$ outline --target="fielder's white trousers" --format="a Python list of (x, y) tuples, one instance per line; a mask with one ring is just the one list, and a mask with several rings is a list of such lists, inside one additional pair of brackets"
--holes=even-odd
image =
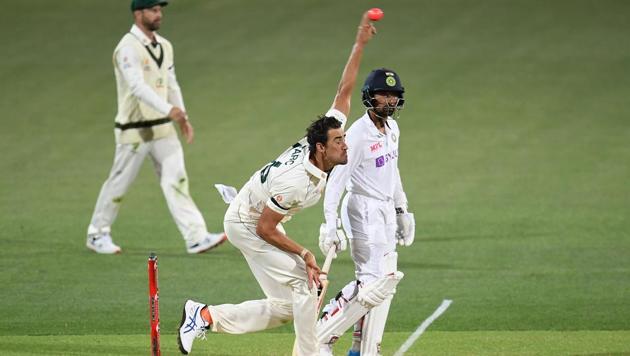
[(206, 236), (207, 230), (205, 222), (189, 193), (188, 179), (184, 164), (183, 148), (176, 135), (138, 144), (116, 144), (114, 161), (109, 176), (103, 185), (99, 194), (89, 228), (87, 233), (109, 232), (117, 216), (122, 201), (130, 186), (135, 179), (147, 155), (151, 158), (170, 212), (179, 230), (187, 242), (197, 242)]
[(283, 251), (266, 242), (256, 234), (256, 226), (242, 222), (238, 215), (239, 200), (236, 199), (227, 211), (224, 222), (224, 228), (230, 242), (240, 250), (266, 297), (265, 299), (247, 301), (237, 305), (227, 304), (208, 306), (213, 321), (212, 331), (239, 334), (263, 330), (280, 326), (293, 320), (298, 344), (298, 355), (319, 355), (319, 347), (316, 341), (315, 329), (316, 317), (316, 288), (309, 290), (307, 282), (307, 276), (304, 262), (300, 256)]

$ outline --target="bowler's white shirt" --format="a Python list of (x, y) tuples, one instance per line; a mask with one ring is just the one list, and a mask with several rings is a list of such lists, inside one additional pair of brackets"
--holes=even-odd
[(372, 121), (367, 112), (363, 116), (352, 124), (346, 133), (346, 142), (348, 146), (348, 164), (336, 166), (332, 171), (327, 184), (327, 189), (324, 199), (324, 214), (328, 228), (334, 228), (337, 217), (337, 208), (344, 190), (382, 201), (394, 201), (396, 206), (406, 206), (407, 200), (403, 191), (398, 166), (399, 145), (400, 131), (396, 122), (390, 117), (386, 120), (385, 133), (381, 133)]
[[(294, 215), (301, 210), (316, 204), (325, 190), (328, 174), (311, 163), (309, 159), (310, 152), (308, 146), (307, 139), (303, 138), (285, 151), (276, 159), (255, 172), (250, 179), (239, 192), (236, 203), (240, 204), (239, 215), (244, 223), (256, 224), (265, 206), (286, 217), (281, 222), (286, 222)], [(344, 114), (337, 110), (332, 109), (327, 112), (325, 116), (333, 116), (341, 122), (343, 128), (347, 120)]]

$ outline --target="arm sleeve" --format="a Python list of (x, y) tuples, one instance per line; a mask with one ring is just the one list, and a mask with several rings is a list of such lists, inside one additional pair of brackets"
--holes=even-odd
[(347, 135), (348, 153), (348, 163), (345, 165), (337, 165), (331, 172), (327, 183), (323, 206), (324, 206), (324, 215), (328, 231), (336, 227), (336, 222), (338, 215), (337, 211), (339, 203), (347, 184), (351, 177), (352, 173), (362, 161), (361, 147), (360, 143), (361, 139), (352, 135)]
[(272, 210), (285, 216), (293, 206), (300, 205), (303, 200), (300, 187), (283, 184), (276, 186), (272, 186), (270, 190), (271, 197), (267, 200), (266, 205)]
[(180, 108), (185, 112), (185, 108), (183, 100), (183, 96), (179, 85), (176, 78), (174, 63), (168, 70), (168, 102), (175, 106)]
[(396, 170), (394, 197), (395, 207), (402, 207), (407, 208), (408, 204), (407, 198), (402, 186), (402, 183), (399, 170), (397, 167)]
[[(408, 205), (408, 201), (405, 192), (404, 193), (400, 172), (397, 165), (396, 167), (395, 175), (394, 180), (395, 178), (394, 185), (395, 183), (394, 192), (394, 199), (395, 207), (403, 207), (406, 209)], [(395, 130), (397, 131), (399, 139), (399, 145), (400, 143), (400, 130), (397, 123), (393, 120), (393, 125), (395, 125)]]
[(165, 116), (167, 116), (173, 106), (159, 96), (149, 85), (145, 83), (140, 62), (139, 59), (134, 50), (131, 46), (125, 46), (120, 48), (116, 54), (116, 59), (117, 65), (124, 79), (127, 83), (133, 95), (143, 102), (161, 113)]

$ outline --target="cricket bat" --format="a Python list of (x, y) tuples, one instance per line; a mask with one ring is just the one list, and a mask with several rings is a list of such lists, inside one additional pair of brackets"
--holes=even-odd
[(322, 281), (320, 277), (321, 285), (320, 289), (318, 293), (317, 314), (319, 314), (323, 305), (329, 282), (328, 279), (328, 273), (330, 269), (332, 261), (334, 258), (336, 250), (336, 246), (334, 244), (329, 250), (327, 254), (323, 265), (321, 271), (325, 273), (326, 278)]

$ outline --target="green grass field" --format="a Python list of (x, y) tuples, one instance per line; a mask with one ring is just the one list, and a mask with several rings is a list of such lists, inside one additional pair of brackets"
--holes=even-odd
[[(630, 2), (622, 0), (477, 0), (317, 1), (173, 0), (166, 9), (161, 33), (175, 45), (178, 77), (196, 134), (196, 142), (185, 148), (191, 191), (211, 230), (221, 229), (225, 206), (213, 187), (214, 182), (240, 186), (257, 169), (302, 135), (308, 123), (329, 108), (362, 11), (374, 6), (382, 7), (386, 16), (377, 26), (379, 33), (365, 50), (361, 79), (374, 67), (389, 66), (398, 71), (406, 88), (407, 105), (399, 121), (402, 131), (400, 166), (407, 195), (418, 222), (415, 245), (399, 250), (399, 269), (406, 273), (392, 306), (383, 345), (384, 355), (392, 355), (445, 298), (454, 303), (409, 350), (410, 355), (630, 355), (630, 46)], [(0, 345), (1, 355), (145, 355), (149, 353), (146, 261), (151, 250), (159, 254), (162, 343), (163, 355), (177, 354), (175, 332), (185, 298), (194, 298), (211, 304), (242, 301), (263, 296), (239, 251), (228, 245), (204, 255), (189, 256), (169, 214), (150, 163), (146, 164), (125, 200), (112, 234), (125, 253), (115, 256), (94, 255), (84, 247), (85, 233), (100, 186), (106, 177), (113, 158), (113, 120), (116, 106), (111, 54), (117, 42), (130, 26), (129, 1), (23, 0), (5, 3), (0, 14), (0, 100), (2, 127), (0, 133)], [(194, 346), (196, 355), (289, 355), (293, 341), (291, 325), (266, 332), (240, 336), (212, 334)], [(288, 234), (315, 251), (322, 205), (303, 212), (286, 226)], [(333, 262), (331, 291), (339, 288), (352, 278), (352, 262), (346, 253)], [(358, 89), (353, 103), (352, 120), (362, 114)], [(339, 355), (345, 352), (350, 338), (340, 340)]]

